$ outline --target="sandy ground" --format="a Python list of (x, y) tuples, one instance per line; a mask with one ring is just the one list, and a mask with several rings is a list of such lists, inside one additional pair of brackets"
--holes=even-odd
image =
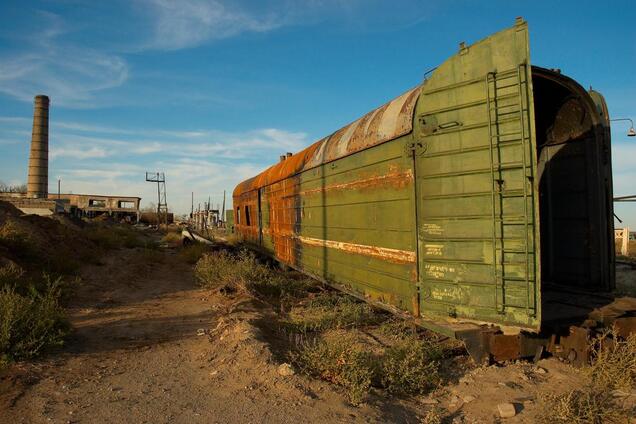
[[(83, 282), (68, 309), (74, 332), (64, 348), (34, 362), (16, 364), (0, 378), (0, 423), (174, 423), (281, 422), (420, 422), (431, 408), (441, 408), (449, 423), (485, 422), (533, 423), (538, 407), (536, 401), (539, 391), (562, 391), (582, 384), (576, 370), (554, 359), (540, 361), (538, 366), (527, 362), (487, 367), (469, 367), (431, 396), (396, 399), (377, 391), (360, 407), (351, 407), (338, 387), (301, 375), (280, 375), (278, 369), (283, 360), (280, 347), (284, 342), (275, 331), (275, 316), (267, 305), (248, 297), (228, 298), (196, 287), (191, 266), (185, 263), (170, 248), (157, 253), (157, 262), (151, 264), (141, 251), (128, 249), (114, 252), (100, 264), (83, 268)], [(519, 414), (503, 421), (497, 415), (497, 403), (514, 402)]]

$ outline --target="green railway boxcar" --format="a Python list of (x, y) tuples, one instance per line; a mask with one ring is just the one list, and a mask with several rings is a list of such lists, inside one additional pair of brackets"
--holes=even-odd
[(393, 310), (409, 312), (440, 332), (451, 326), (458, 332), (463, 322), (489, 323), (538, 332), (549, 323), (580, 314), (584, 308), (568, 293), (570, 309), (557, 301), (561, 293), (608, 291), (614, 287), (612, 183), (609, 122), (604, 97), (556, 71), (530, 66), (528, 25), (519, 18), (514, 26), (469, 46), (461, 44), (458, 52), (434, 70), (422, 84), (236, 187), (233, 194), (236, 232), (285, 264)]

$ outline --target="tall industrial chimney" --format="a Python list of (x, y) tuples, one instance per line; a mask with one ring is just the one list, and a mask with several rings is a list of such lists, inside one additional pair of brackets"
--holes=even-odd
[(32, 198), (47, 198), (48, 192), (48, 157), (49, 103), (49, 97), (44, 95), (38, 95), (35, 97), (34, 108), (33, 127), (28, 170), (27, 189), (27, 197)]

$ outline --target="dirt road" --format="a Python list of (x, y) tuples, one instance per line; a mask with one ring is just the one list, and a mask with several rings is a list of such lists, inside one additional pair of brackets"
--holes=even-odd
[(82, 267), (82, 281), (69, 306), (69, 317), (74, 330), (65, 347), (36, 361), (15, 364), (0, 379), (0, 423), (186, 423), (406, 422), (419, 423), (432, 408), (440, 410), (447, 423), (500, 423), (496, 405), (503, 402), (514, 402), (518, 414), (505, 423), (533, 423), (540, 408), (536, 401), (540, 391), (562, 392), (581, 385), (582, 381), (576, 370), (554, 359), (542, 360), (538, 366), (523, 361), (505, 366), (476, 367), (455, 370), (444, 386), (429, 396), (400, 399), (375, 390), (359, 407), (350, 406), (339, 387), (298, 374), (288, 375), (280, 372), (286, 342), (277, 330), (275, 314), (270, 307), (248, 296), (229, 297), (196, 287), (192, 266), (184, 261), (175, 250), (122, 249), (113, 251), (98, 264)]
[[(102, 265), (85, 267), (82, 271), (83, 281), (68, 310), (74, 331), (64, 349), (34, 363), (17, 364), (10, 378), (3, 382), (7, 391), (0, 398), (0, 423), (132, 423), (325, 422), (416, 421), (416, 412), (398, 402), (372, 404), (357, 408), (349, 406), (344, 398), (333, 386), (296, 375), (282, 377), (278, 372), (278, 362), (261, 331), (267, 332), (267, 311), (252, 300), (232, 301), (196, 287), (191, 266), (182, 261), (174, 251), (167, 250), (149, 254), (146, 250), (118, 250), (104, 259)], [(263, 323), (262, 329), (250, 323), (257, 322)], [(207, 334), (197, 335), (199, 329), (204, 329)]]

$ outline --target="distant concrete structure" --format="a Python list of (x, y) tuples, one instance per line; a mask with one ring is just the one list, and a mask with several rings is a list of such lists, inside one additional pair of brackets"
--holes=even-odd
[(106, 214), (118, 220), (123, 219), (131, 219), (137, 222), (140, 214), (139, 209), (141, 197), (117, 196), (86, 194), (49, 194), (47, 198), (60, 202), (64, 207), (65, 211), (75, 216), (93, 218), (101, 215)]
[(28, 170), (27, 187), (27, 197), (37, 199), (46, 199), (48, 191), (48, 155), (49, 113), (49, 97), (44, 95), (35, 95), (32, 135)]
[(64, 208), (61, 202), (53, 199), (41, 199), (27, 198), (25, 193), (0, 193), (0, 200), (8, 202), (12, 204), (21, 211), (26, 214), (31, 214), (43, 216), (48, 216), (57, 213), (64, 213)]

